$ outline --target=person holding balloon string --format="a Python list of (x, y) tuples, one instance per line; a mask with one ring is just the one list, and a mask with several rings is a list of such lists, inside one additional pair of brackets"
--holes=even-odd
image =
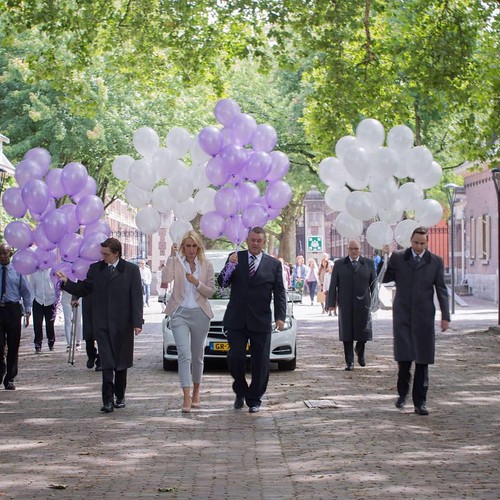
[(180, 244), (174, 243), (171, 248), (171, 253), (162, 272), (162, 283), (167, 285), (173, 282), (172, 292), (165, 308), (165, 314), (170, 317), (170, 324), (177, 348), (178, 354), (178, 369), (181, 386), (183, 393), (182, 413), (189, 413), (192, 408), (200, 408), (200, 388), (204, 365), (204, 348), (209, 329), (211, 319), (213, 315), (208, 299), (212, 297), (215, 291), (215, 278), (213, 266), (205, 257), (204, 246), (201, 238), (195, 230), (190, 230), (182, 238)]

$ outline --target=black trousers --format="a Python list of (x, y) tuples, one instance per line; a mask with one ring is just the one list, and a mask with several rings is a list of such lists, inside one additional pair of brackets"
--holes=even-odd
[(98, 353), (95, 341), (93, 340), (85, 340), (86, 349), (86, 353), (89, 359), (96, 360)]
[(48, 343), (49, 348), (53, 346), (55, 342), (55, 332), (54, 328), (55, 316), (55, 304), (45, 306), (40, 304), (34, 300), (33, 303), (33, 310), (34, 342), (35, 348), (42, 348), (43, 332), (43, 322), (45, 319), (45, 326)]
[[(425, 404), (429, 381), (428, 376), (428, 364), (423, 364), (415, 363), (415, 371), (413, 383), (412, 396), (414, 406), (421, 406)], [(403, 362), (398, 362), (398, 376), (397, 387), (398, 393), (401, 398), (405, 399), (408, 393), (411, 379), (411, 369), (412, 361), (405, 361)]]
[(102, 395), (103, 403), (109, 402), (113, 402), (115, 395), (117, 400), (123, 400), (125, 397), (125, 393), (127, 381), (127, 370), (119, 370), (107, 369), (102, 371)]
[[(354, 364), (354, 341), (344, 341), (344, 350), (345, 360), (346, 364)], [(359, 358), (363, 358), (365, 353), (365, 349), (366, 341), (357, 341), (356, 344), (355, 351)]]
[(22, 312), (21, 305), (16, 303), (11, 303), (4, 306), (0, 307), (0, 382), (4, 382), (5, 387), (9, 382), (13, 382), (18, 373), (18, 357), (21, 335), (21, 326)]
[[(244, 329), (240, 330), (229, 330), (227, 334), (230, 349), (227, 356), (227, 360), (230, 372), (234, 380), (233, 385), (233, 390), (237, 396), (244, 397), (248, 406), (260, 406), (262, 397), (266, 391), (269, 378), (270, 364), (269, 360), (270, 350), (271, 332), (257, 332)], [(246, 347), (250, 341), (251, 368), (251, 381), (249, 385), (246, 379)]]

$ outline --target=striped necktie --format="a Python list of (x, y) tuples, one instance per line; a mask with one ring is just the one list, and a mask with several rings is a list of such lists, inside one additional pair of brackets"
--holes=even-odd
[(254, 275), (256, 270), (255, 269), (255, 264), (256, 256), (252, 255), (250, 255), (249, 270), (249, 276), (251, 279)]

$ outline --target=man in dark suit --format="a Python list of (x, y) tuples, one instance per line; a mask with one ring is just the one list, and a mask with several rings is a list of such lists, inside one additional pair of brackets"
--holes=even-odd
[(334, 267), (326, 303), (326, 309), (336, 311), (338, 306), (339, 338), (343, 342), (346, 366), (345, 370), (350, 371), (354, 369), (354, 341), (356, 341), (355, 349), (360, 367), (365, 365), (365, 348), (366, 342), (372, 339), (371, 313), (370, 308), (372, 295), (375, 289), (376, 275), (373, 260), (360, 256), (360, 243), (356, 240), (350, 240), (348, 244), (348, 256), (336, 262)]
[[(249, 412), (254, 413), (260, 411), (261, 399), (267, 388), (269, 376), (269, 362), (272, 321), (271, 301), (274, 295), (274, 317), (277, 330), (283, 330), (286, 316), (286, 292), (283, 284), (282, 267), (280, 261), (262, 252), (267, 238), (265, 232), (261, 227), (254, 227), (249, 233), (247, 240), (248, 250), (232, 253), (218, 278), (220, 287), (231, 286), (230, 300), (225, 313), (223, 322), (226, 329), (230, 349), (227, 358), (230, 372), (234, 380), (233, 387), (236, 397), (234, 404), (234, 409), (241, 409), (245, 401), (249, 408)], [(250, 342), (251, 367), (252, 383), (248, 384), (245, 375), (247, 346)]]
[[(395, 281), (396, 293), (393, 304), (393, 319), (394, 353), (399, 368), (397, 386), (399, 396), (394, 406), (401, 409), (405, 404), (411, 378), (410, 368), (414, 360), (415, 370), (412, 393), (412, 397), (416, 414), (427, 415), (426, 398), (428, 387), (428, 365), (434, 363), (435, 353), (435, 330), (434, 323), (435, 317), (434, 292), (435, 290), (441, 311), (441, 331), (448, 329), (450, 318), (448, 293), (444, 279), (444, 267), (442, 258), (427, 251), (428, 238), (427, 229), (420, 227), (415, 229), (411, 237), (411, 248), (392, 253), (382, 282)], [(386, 247), (383, 252), (389, 253)]]
[(25, 317), (25, 327), (29, 325), (29, 319), (31, 314), (32, 300), (30, 289), (26, 278), (17, 272), (10, 261), (13, 252), (11, 246), (3, 242), (0, 246), (0, 368), (0, 379), (6, 390), (15, 390), (14, 380), (18, 372), (18, 354), (21, 336), (21, 322), (23, 315), (23, 306)]
[(102, 394), (103, 404), (101, 411), (109, 413), (115, 408), (125, 408), (125, 393), (127, 377), (127, 369), (133, 365), (134, 334), (141, 334), (143, 321), (143, 304), (141, 279), (138, 266), (121, 259), (121, 242), (114, 238), (109, 238), (101, 244), (102, 260), (90, 266), (86, 279), (76, 283), (71, 281), (61, 272), (56, 273), (63, 283), (62, 288), (76, 296), (89, 296), (92, 310), (92, 330), (97, 341), (102, 372)]

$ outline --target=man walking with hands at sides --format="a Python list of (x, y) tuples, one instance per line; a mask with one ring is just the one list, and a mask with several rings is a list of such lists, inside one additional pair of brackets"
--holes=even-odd
[(29, 326), (29, 320), (31, 313), (32, 300), (29, 286), (25, 277), (16, 272), (11, 263), (12, 249), (7, 243), (1, 243), (0, 248), (0, 364), (0, 379), (6, 390), (15, 390), (14, 380), (18, 372), (18, 354), (21, 336), (21, 323), (24, 306), (25, 320), (25, 327)]
[(61, 280), (63, 289), (77, 296), (87, 296), (91, 302), (93, 335), (97, 341), (102, 372), (102, 396), (103, 404), (101, 411), (109, 413), (115, 408), (125, 408), (125, 394), (127, 378), (127, 369), (133, 366), (134, 335), (141, 334), (143, 321), (143, 305), (141, 279), (138, 266), (121, 258), (122, 247), (120, 241), (114, 238), (107, 238), (101, 245), (102, 260), (90, 266), (86, 279), (75, 283), (70, 280), (60, 270), (56, 274)]
[[(223, 322), (229, 343), (228, 362), (230, 372), (234, 380), (233, 389), (236, 395), (234, 409), (241, 409), (246, 401), (250, 414), (260, 411), (261, 400), (267, 388), (269, 376), (269, 363), (272, 322), (271, 300), (274, 296), (274, 317), (277, 330), (283, 330), (286, 313), (286, 294), (283, 282), (281, 262), (263, 252), (266, 236), (264, 229), (260, 227), (254, 227), (249, 233), (246, 241), (248, 250), (231, 253), (225, 266), (217, 278), (221, 287), (231, 286), (231, 294)], [(250, 341), (251, 381), (249, 385), (245, 376), (247, 346)]]
[[(339, 339), (343, 341), (346, 366), (345, 370), (351, 372), (354, 368), (354, 349), (357, 354), (359, 366), (365, 367), (365, 348), (366, 342), (372, 339), (371, 313), (370, 308), (372, 295), (375, 289), (376, 275), (374, 265), (371, 259), (360, 256), (360, 242), (352, 239), (348, 244), (348, 255), (343, 259), (336, 262), (333, 270), (327, 298), (326, 309), (336, 311), (338, 306)], [(354, 341), (356, 341), (355, 350)]]
[[(397, 388), (399, 396), (395, 403), (396, 408), (403, 408), (409, 389), (411, 377), (410, 368), (415, 361), (415, 370), (412, 393), (412, 397), (415, 411), (418, 415), (427, 415), (426, 398), (428, 387), (428, 365), (434, 363), (435, 353), (435, 330), (434, 323), (435, 317), (434, 292), (435, 290), (441, 311), (441, 331), (447, 330), (450, 319), (448, 292), (444, 281), (444, 267), (442, 258), (427, 250), (428, 234), (426, 227), (418, 227), (413, 232), (411, 239), (411, 247), (403, 251), (395, 252), (390, 256), (387, 269), (383, 278), (383, 282), (395, 281), (396, 291), (393, 306), (394, 359), (398, 362), (398, 375)], [(384, 247), (385, 258), (388, 258), (389, 248)]]

